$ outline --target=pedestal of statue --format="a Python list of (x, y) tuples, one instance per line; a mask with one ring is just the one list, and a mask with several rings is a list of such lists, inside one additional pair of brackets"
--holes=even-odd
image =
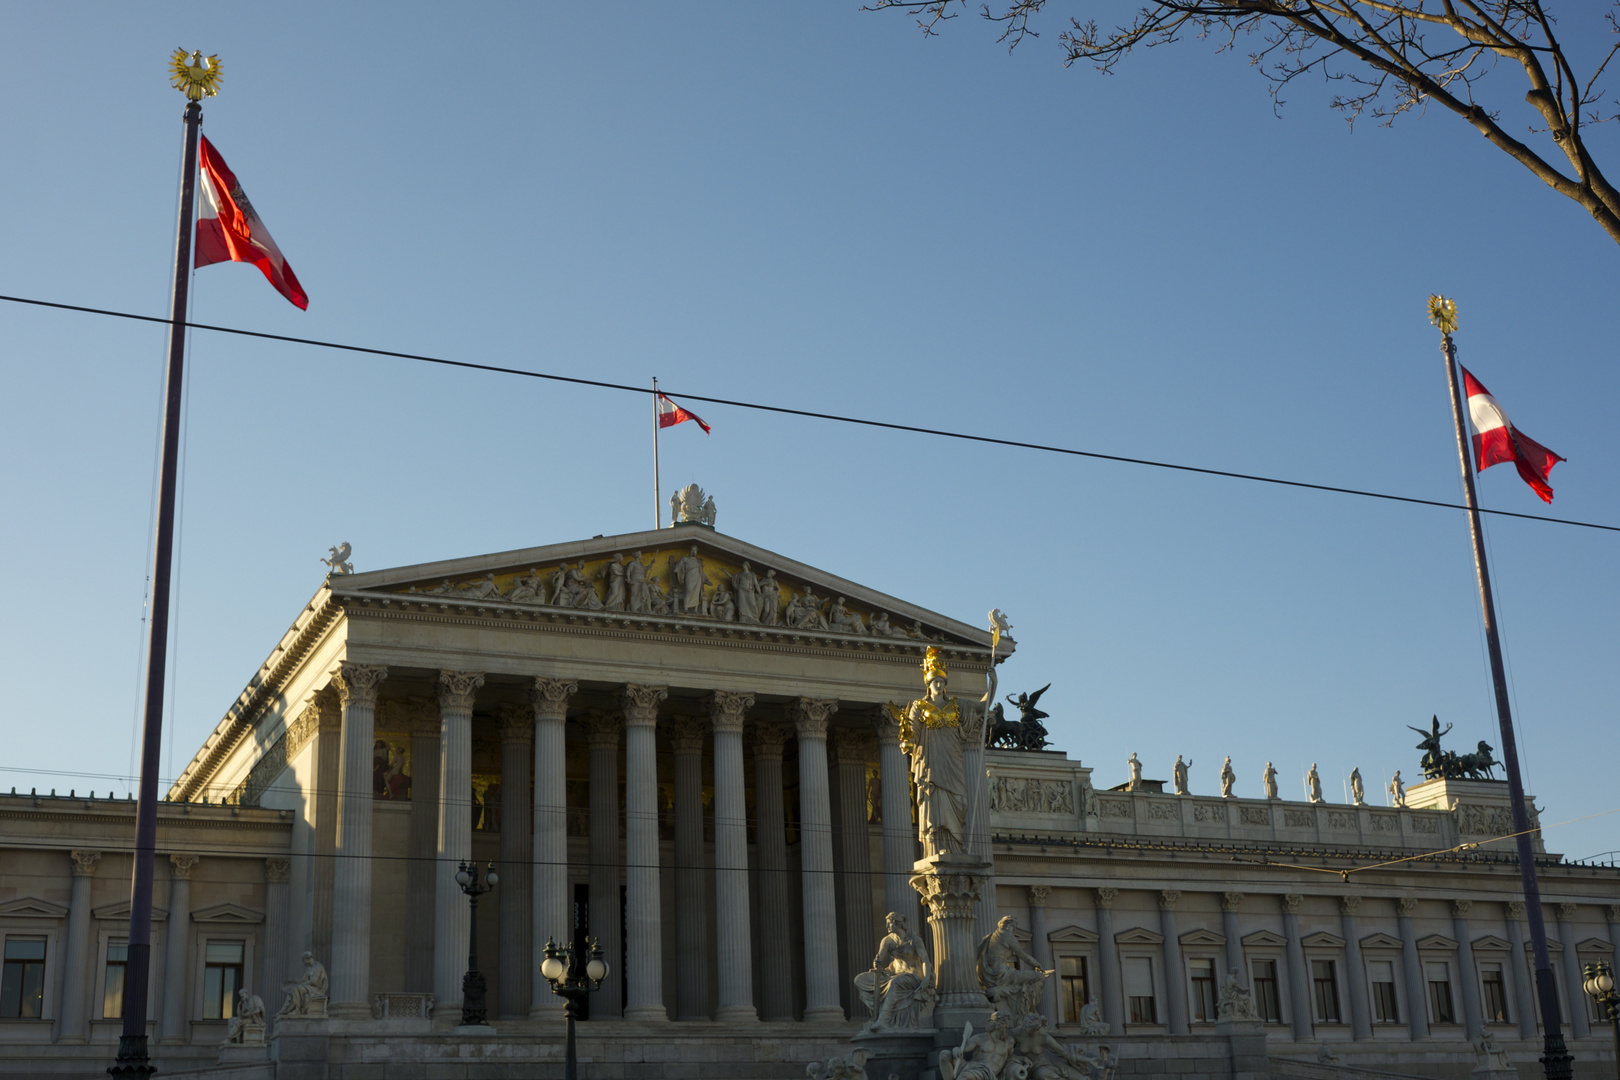
[(992, 875), (992, 865), (969, 853), (939, 853), (915, 862), (911, 882), (927, 908), (932, 931), (937, 999), (934, 1012), (937, 1048), (960, 1044), (964, 1024), (971, 1022), (976, 1030), (983, 1030), (990, 1018), (990, 1004), (976, 976), (975, 908), (981, 891)]

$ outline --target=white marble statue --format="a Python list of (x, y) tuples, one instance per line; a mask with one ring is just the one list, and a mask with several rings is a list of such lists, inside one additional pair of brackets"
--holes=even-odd
[(866, 1025), (866, 1030), (873, 1033), (918, 1029), (932, 1009), (935, 998), (926, 949), (921, 938), (911, 930), (905, 914), (890, 912), (886, 919), (887, 933), (881, 941), (870, 970), (857, 975), (854, 980), (861, 1000), (875, 1018)]
[(926, 650), (923, 668), (926, 696), (910, 702), (903, 713), (890, 706), (892, 717), (899, 722), (901, 750), (908, 756), (915, 793), (919, 835), (925, 858), (940, 853), (965, 851), (967, 792), (962, 725), (959, 703), (945, 694), (948, 674), (935, 646)]
[(1220, 775), (1221, 793), (1222, 798), (1233, 798), (1236, 778), (1236, 774), (1229, 755), (1226, 755)]
[(1134, 750), (1128, 759), (1129, 777), (1126, 790), (1131, 791), (1140, 790), (1142, 786), (1142, 764)]
[(1013, 1039), (1017, 1053), (1026, 1063), (1028, 1080), (1091, 1080), (1092, 1070), (1090, 1063), (1079, 1057), (1076, 1049), (1059, 1043), (1050, 1032), (1048, 1019), (1037, 1011), (1026, 1014), (1012, 1031)]
[(700, 523), (714, 528), (716, 522), (717, 512), (713, 496), (707, 496), (704, 501), (700, 513)]
[(223, 1045), (264, 1046), (265, 1042), (266, 1009), (262, 998), (243, 987), (238, 992), (235, 1013), (230, 1019)]
[(303, 971), (301, 980), (294, 982), (290, 981), (282, 984), (286, 998), (276, 1017), (325, 1017), (327, 1013), (328, 977), (325, 968), (308, 950), (302, 954)]
[(351, 553), (351, 545), (347, 542), (343, 542), (339, 545), (329, 548), (329, 558), (319, 560), (330, 568), (330, 573), (336, 575), (354, 574), (353, 566), (348, 560)]
[(965, 1024), (962, 1042), (956, 1047), (941, 1051), (937, 1061), (937, 1069), (941, 1080), (1026, 1080), (1028, 1065), (1013, 1069), (1020, 1064), (1013, 1060), (1015, 1045), (1011, 1032), (1011, 1018), (1002, 1011), (992, 1012), (986, 1031), (974, 1034), (971, 1022)]
[(1316, 804), (1325, 802), (1322, 792), (1321, 783), (1316, 763), (1313, 762), (1306, 779), (1306, 786), (1309, 802)]
[(671, 525), (686, 522), (691, 522), (713, 526), (716, 514), (713, 499), (705, 494), (699, 485), (692, 483), (672, 494), (670, 499)]
[(625, 581), (628, 609), (631, 613), (650, 613), (651, 605), (648, 584), (647, 566), (642, 561), (642, 551), (635, 551), (625, 567)]
[(1089, 1068), (1088, 1080), (1114, 1080), (1118, 1059), (1111, 1057), (1111, 1048), (1106, 1045), (1099, 1045), (1097, 1054), (1093, 1055), (1084, 1049), (1077, 1047), (1070, 1048), (1076, 1059)]
[(775, 576), (775, 569), (768, 569), (759, 583), (760, 620), (763, 625), (776, 626), (781, 623), (781, 587)]
[(1406, 791), (1401, 776), (1400, 770), (1396, 770), (1393, 777), (1388, 786), (1388, 792), (1390, 796), (1392, 805), (1398, 808), (1403, 808), (1407, 807)]
[(729, 575), (729, 582), (736, 598), (736, 608), (737, 622), (754, 625), (760, 624), (760, 578), (752, 571), (751, 564), (745, 560), (739, 573)]
[(1104, 1018), (1095, 997), (1080, 1008), (1079, 1022), (1081, 1035), (1088, 1037), (1106, 1036), (1110, 1034), (1110, 1026)]
[(1337, 1065), (1341, 1063), (1339, 1057), (1329, 1044), (1324, 1042), (1319, 1047), (1317, 1058), (1318, 1064), (1325, 1065)]
[(1182, 756), (1178, 754), (1177, 760), (1173, 768), (1173, 781), (1175, 795), (1190, 795), (1189, 787), (1188, 774), (1192, 762), (1188, 761), (1184, 762)]
[(1258, 1019), (1251, 990), (1241, 982), (1239, 968), (1232, 967), (1218, 990), (1217, 1015), (1219, 1020), (1242, 1021), (1252, 1021)]
[(1277, 780), (1277, 773), (1272, 763), (1268, 760), (1263, 775), (1263, 783), (1264, 797), (1269, 800), (1277, 800), (1279, 796)]
[(1038, 962), (1016, 939), (1016, 920), (1009, 915), (1000, 919), (995, 929), (981, 941), (977, 954), (977, 972), (979, 981), (994, 1008), (1018, 1016), (1037, 1012), (1044, 984), (1051, 971), (1041, 968)]
[(677, 559), (672, 556), (670, 577), (673, 587), (672, 601), (675, 613), (695, 615), (701, 613), (704, 587), (707, 582), (702, 561), (699, 557), (697, 547), (693, 544), (687, 554)]
[(861, 616), (847, 609), (844, 597), (838, 597), (827, 614), (830, 630), (854, 634), (867, 634), (867, 629)]
[(536, 568), (531, 568), (527, 575), (515, 576), (512, 588), (504, 599), (516, 603), (543, 603), (545, 598), (545, 585)]
[(603, 606), (607, 611), (624, 611), (627, 607), (626, 576), (627, 572), (623, 555), (615, 552), (612, 560), (606, 564), (598, 576), (605, 577), (607, 582), (606, 597)]
[(1513, 1072), (1514, 1068), (1507, 1054), (1496, 1044), (1493, 1033), (1488, 1030), (1482, 1030), (1472, 1039), (1472, 1046), (1476, 1054), (1476, 1070), (1502, 1070)]
[(1364, 783), (1358, 767), (1352, 769), (1349, 779), (1349, 784), (1353, 805), (1360, 806), (1366, 806), (1365, 798)]
[(864, 1065), (871, 1055), (871, 1051), (865, 1048), (856, 1048), (846, 1057), (833, 1056), (823, 1061), (814, 1061), (806, 1065), (806, 1074), (813, 1080), (868, 1080)]

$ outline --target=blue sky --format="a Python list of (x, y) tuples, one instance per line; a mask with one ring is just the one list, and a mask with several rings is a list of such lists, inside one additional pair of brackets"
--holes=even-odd
[[(1447, 114), (1347, 130), (1318, 85), (1300, 86), (1279, 120), (1256, 73), (1198, 40), (1139, 55), (1112, 76), (1062, 66), (1051, 34), (1008, 54), (985, 24), (966, 17), (930, 41), (906, 18), (828, 4), (371, 6), (31, 6), (13, 11), (1, 49), (0, 292), (159, 315), (167, 310), (183, 102), (163, 73), (176, 44), (220, 54), (226, 77), (204, 120), (312, 297), (301, 314), (245, 265), (196, 272), (194, 320), (723, 396), (1449, 501), (1461, 497), (1442, 363), (1423, 303), (1436, 290), (1459, 299), (1462, 357), (1527, 432), (1570, 459), (1553, 474), (1557, 516), (1616, 524), (1614, 287), (1620, 251), (1587, 217)], [(1213, 793), (1224, 754), (1251, 796), (1269, 759), (1296, 798), (1312, 761), (1335, 801), (1352, 766), (1378, 791), (1393, 768), (1417, 776), (1414, 725), (1438, 713), (1460, 747), (1498, 741), (1464, 517), (1458, 513), (698, 405), (714, 435), (684, 425), (664, 439), (664, 488), (696, 480), (716, 495), (721, 530), (976, 624), (991, 605), (1008, 611), (1021, 647), (1001, 676), (1008, 691), (1046, 684), (1056, 743), (1116, 784), (1133, 749), (1163, 778), (1178, 752), (1193, 760), (1193, 790)], [(320, 582), (327, 546), (347, 539), (362, 570), (641, 529), (652, 517), (648, 409), (640, 397), (195, 332), (192, 339), (167, 775), (184, 764)], [(98, 790), (131, 771), (164, 337), (161, 328), (0, 303), (1, 556), (14, 568), (0, 643), (9, 785)], [(1488, 528), (1526, 773), (1550, 824), (1620, 808), (1610, 769), (1617, 700), (1615, 534), (1497, 518)], [(1546, 842), (1576, 858), (1620, 847), (1620, 814), (1559, 826)], [(1480, 478), (1484, 505), (1537, 514), (1542, 506), (1505, 466)]]

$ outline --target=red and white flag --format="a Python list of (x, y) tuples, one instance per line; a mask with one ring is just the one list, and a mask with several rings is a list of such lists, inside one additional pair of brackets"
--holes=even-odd
[(199, 175), (204, 197), (196, 230), (195, 265), (199, 267), (226, 261), (248, 262), (258, 266), (273, 286), (296, 307), (307, 310), (307, 295), (234, 175), (216, 149), (203, 136), (199, 149), (200, 164)]
[(1552, 503), (1554, 493), (1548, 483), (1548, 475), (1555, 464), (1566, 459), (1536, 442), (1514, 427), (1495, 399), (1467, 369), (1462, 368), (1469, 414), (1474, 433), (1473, 444), (1477, 473), (1502, 462), (1514, 462), (1520, 476), (1544, 502)]
[(659, 428), (670, 427), (689, 420), (697, 423), (706, 433), (710, 433), (710, 426), (694, 413), (674, 403), (667, 395), (659, 392), (656, 400), (658, 424)]

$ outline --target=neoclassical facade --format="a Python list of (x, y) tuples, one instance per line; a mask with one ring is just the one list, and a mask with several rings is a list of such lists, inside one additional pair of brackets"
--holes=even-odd
[[(233, 1066), (280, 1078), (444, 1075), (447, 1061), (479, 1063), (476, 1075), (560, 1075), (561, 1006), (538, 970), (545, 941), (599, 941), (612, 973), (590, 1000), (580, 1047), (603, 1077), (691, 1075), (691, 1062), (718, 1077), (802, 1077), (806, 1062), (842, 1051), (867, 1018), (852, 980), (869, 967), (889, 911), (921, 929), (929, 915), (909, 882), (918, 851), (907, 762), (885, 704), (916, 698), (924, 649), (938, 648), (975, 738), (991, 652), (990, 633), (689, 522), (668, 529), (326, 579), (190, 763), (161, 807), (150, 1023), (155, 1054), (167, 1070), (213, 1066), (243, 987), (262, 996), (271, 1015), (266, 1049), (234, 1048)], [(1186, 1076), (1260, 1075), (1216, 1031), (1215, 986), (1234, 967), (1254, 990), (1275, 1074), (1323, 1053), (1412, 1076), (1468, 1076), (1482, 1031), (1520, 1063), (1539, 1053), (1517, 867), (1501, 836), (1505, 784), (1442, 780), (1412, 787), (1404, 809), (1118, 790), (1060, 751), (970, 750), (966, 765), (980, 829), (968, 839), (996, 872), (975, 913), (982, 932), (1011, 914), (1031, 952), (1053, 970), (1041, 1006), (1063, 1039), (1113, 1046), (1123, 1073), (1148, 1074), (1167, 1055), (1198, 1063)], [(0, 1014), (0, 1076), (93, 1073), (117, 1042), (134, 805), (76, 793), (0, 796), (0, 926), (8, 980)], [(1580, 991), (1579, 963), (1611, 956), (1620, 936), (1617, 874), (1546, 857), (1541, 883), (1573, 1044), (1582, 1063), (1613, 1053)], [(472, 920), (455, 872), (463, 859), (493, 866), (501, 880), (479, 905), (477, 946), (494, 1034), (456, 1034)], [(275, 1018), (284, 984), (304, 978), (306, 952), (327, 970), (326, 1017)]]

